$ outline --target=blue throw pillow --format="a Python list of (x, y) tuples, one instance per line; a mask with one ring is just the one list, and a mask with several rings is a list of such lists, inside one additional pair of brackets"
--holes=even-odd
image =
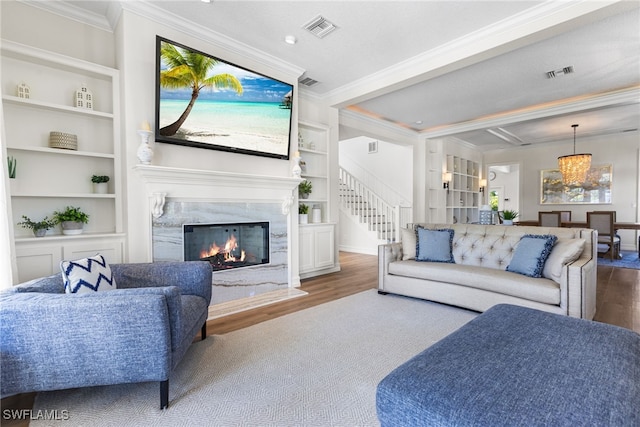
[(452, 246), (454, 230), (450, 229), (444, 229), (432, 230), (418, 227), (417, 232), (416, 259), (418, 261), (440, 262), (451, 263), (455, 263), (452, 253)]
[(510, 263), (505, 270), (537, 278), (542, 277), (545, 262), (549, 256), (557, 239), (556, 235), (536, 235), (526, 234), (520, 240)]

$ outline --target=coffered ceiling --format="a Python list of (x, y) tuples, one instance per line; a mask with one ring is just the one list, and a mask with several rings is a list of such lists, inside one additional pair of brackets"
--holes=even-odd
[[(163, 1), (78, 1), (55, 2), (81, 11), (96, 24), (112, 25), (115, 6), (136, 10), (155, 11), (158, 15), (245, 45), (303, 71), (302, 78), (310, 78), (319, 82), (309, 87), (300, 85), (305, 96), (339, 108), (350, 117), (376, 121), (405, 133), (429, 137), (452, 136), (486, 150), (550, 143), (573, 138), (572, 123), (580, 123), (580, 136), (637, 132), (640, 125), (640, 1), (253, 1), (213, 0), (210, 4), (197, 0)], [(320, 15), (337, 28), (322, 39), (304, 29), (304, 25)], [(284, 42), (285, 36), (294, 36), (297, 42), (292, 45)], [(555, 79), (547, 76), (549, 71), (555, 71)]]

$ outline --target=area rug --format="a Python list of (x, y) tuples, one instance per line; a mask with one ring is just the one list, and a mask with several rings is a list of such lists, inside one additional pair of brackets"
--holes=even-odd
[(107, 386), (38, 393), (33, 411), (56, 411), (69, 419), (59, 421), (31, 421), (32, 426), (280, 426), (379, 426), (375, 410), (375, 392), (378, 382), (397, 366), (476, 317), (478, 313), (425, 301), (390, 295), (378, 295), (374, 289), (265, 322), (227, 334), (211, 336), (193, 345), (170, 379), (170, 406), (162, 412), (159, 408), (159, 384), (149, 383)]
[(637, 251), (631, 251), (621, 250), (622, 259), (613, 260), (613, 262), (610, 258), (602, 257), (598, 257), (598, 265), (606, 265), (616, 267), (636, 269), (640, 269), (640, 259)]

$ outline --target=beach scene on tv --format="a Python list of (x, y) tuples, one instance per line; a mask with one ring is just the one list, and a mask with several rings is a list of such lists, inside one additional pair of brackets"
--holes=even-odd
[(214, 148), (247, 150), (279, 157), (288, 155), (291, 114), (292, 86), (287, 84), (224, 62), (216, 58), (193, 51), (166, 41), (160, 41), (159, 95), (159, 132), (166, 142), (190, 142), (210, 145)]

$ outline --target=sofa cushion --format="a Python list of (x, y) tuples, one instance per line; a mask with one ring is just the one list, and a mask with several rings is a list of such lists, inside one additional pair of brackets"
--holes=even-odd
[(403, 253), (402, 255), (402, 259), (405, 260), (415, 259), (416, 255), (417, 240), (416, 239), (416, 231), (413, 229), (401, 228), (401, 240)]
[(502, 270), (468, 265), (441, 263), (425, 263), (409, 260), (405, 261), (397, 261), (389, 263), (389, 274), (427, 280), (437, 282), (447, 283), (476, 288), (539, 302), (556, 305), (560, 305), (560, 288), (559, 284), (550, 279), (542, 278), (534, 278)]
[(433, 230), (417, 227), (417, 234), (416, 261), (453, 263), (454, 259), (452, 253), (452, 245), (454, 233), (453, 229), (441, 229)]
[(71, 261), (62, 261), (60, 265), (66, 293), (82, 293), (104, 291), (116, 289), (116, 283), (110, 267), (102, 255), (99, 254), (95, 256)]
[(525, 234), (520, 240), (510, 263), (505, 270), (537, 278), (542, 277), (542, 272), (546, 261), (557, 239), (555, 235), (539, 235)]
[(543, 273), (543, 277), (548, 278), (560, 283), (563, 266), (574, 261), (580, 257), (584, 249), (585, 243), (585, 239), (559, 239), (553, 248), (544, 266)]

